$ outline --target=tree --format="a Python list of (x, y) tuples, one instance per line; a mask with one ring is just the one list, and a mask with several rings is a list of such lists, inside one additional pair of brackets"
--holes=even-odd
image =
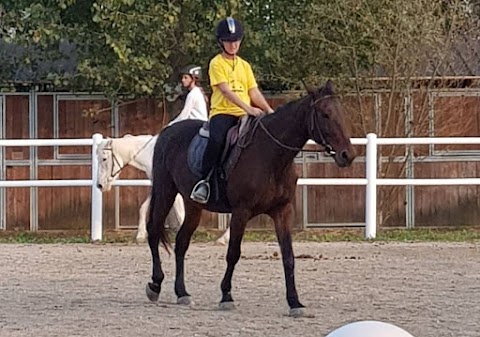
[(3, 40), (13, 45), (26, 48), (27, 53), (21, 53), (22, 59), (10, 64), (10, 71), (4, 71), (1, 80), (8, 80), (15, 77), (13, 69), (26, 65), (34, 68), (45, 59), (58, 59), (62, 57), (60, 45), (67, 43), (75, 47), (76, 69), (74, 73), (61, 73), (54, 71), (38, 74), (37, 80), (51, 80), (56, 85), (78, 90), (103, 91), (112, 97), (121, 93), (138, 96), (147, 95), (161, 95), (163, 85), (179, 67), (189, 61), (197, 60), (205, 65), (215, 46), (212, 32), (217, 21), (231, 12), (236, 8), (236, 2), (213, 1), (92, 0), (79, 1), (75, 0), (45, 0), (33, 3), (25, 0), (3, 2), (0, 8), (0, 27)]
[[(60, 74), (52, 72), (42, 76), (58, 85), (68, 86), (76, 89), (108, 91), (112, 96), (120, 92), (137, 95), (157, 95), (161, 93), (163, 83), (172, 78), (179, 67), (191, 62), (199, 63), (206, 68), (209, 60), (218, 50), (213, 33), (218, 20), (232, 14), (243, 21), (246, 28), (246, 36), (241, 53), (252, 62), (262, 84), (272, 88), (286, 89), (300, 88), (301, 79), (314, 83), (327, 78), (342, 78), (365, 77), (380, 66), (389, 77), (395, 60), (405, 60), (409, 50), (418, 50), (418, 44), (432, 45), (442, 33), (439, 29), (454, 15), (451, 8), (458, 8), (463, 1), (450, 1), (448, 6), (441, 0), (402, 1), (384, 0), (365, 1), (344, 0), (333, 3), (325, 0), (277, 0), (237, 1), (175, 0), (165, 1), (143, 0), (44, 0), (33, 3), (26, 0), (7, 0), (2, 3), (1, 30), (6, 41), (28, 48), (30, 54), (24, 56), (24, 63), (34, 65), (37, 61), (64, 57), (59, 48), (60, 44), (68, 42), (75, 47), (76, 72)], [(408, 70), (396, 67), (395, 72)], [(390, 54), (396, 50), (397, 56)]]

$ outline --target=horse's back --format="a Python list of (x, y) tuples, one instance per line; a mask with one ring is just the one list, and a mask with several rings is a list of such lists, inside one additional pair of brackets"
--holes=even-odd
[(162, 167), (162, 169), (168, 169), (172, 172), (176, 171), (180, 169), (187, 168), (187, 154), (189, 145), (194, 136), (196, 135), (204, 122), (199, 120), (186, 120), (174, 124), (161, 131), (156, 142), (153, 157), (153, 165), (157, 167)]
[[(156, 142), (156, 148), (169, 152), (186, 150), (194, 136), (197, 134), (200, 128), (204, 122), (199, 120), (185, 120), (174, 124), (166, 128), (160, 133)], [(154, 151), (157, 152), (157, 149)]]

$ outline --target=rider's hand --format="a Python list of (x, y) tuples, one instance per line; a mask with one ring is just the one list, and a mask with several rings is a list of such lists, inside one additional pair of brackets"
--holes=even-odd
[(247, 112), (248, 114), (253, 116), (256, 117), (262, 116), (264, 113), (261, 109), (254, 107), (250, 107), (250, 108)]

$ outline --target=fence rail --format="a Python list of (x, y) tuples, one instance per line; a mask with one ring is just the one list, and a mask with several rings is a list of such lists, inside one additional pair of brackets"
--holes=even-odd
[[(357, 145), (366, 145), (366, 169), (364, 178), (302, 178), (297, 181), (299, 186), (338, 185), (366, 186), (365, 196), (366, 200), (365, 207), (365, 238), (372, 239), (376, 237), (377, 217), (377, 186), (442, 185), (480, 185), (480, 178), (405, 179), (378, 178), (377, 153), (378, 147), (384, 145), (413, 145), (446, 144), (480, 144), (480, 137), (450, 137), (398, 138), (379, 138), (374, 134), (368, 134), (366, 138), (351, 138), (352, 144)], [(91, 240), (96, 241), (102, 240), (102, 205), (103, 201), (101, 190), (96, 187), (98, 166), (98, 160), (96, 155), (97, 149), (104, 137), (100, 134), (94, 134), (90, 139), (0, 139), (0, 148), (11, 146), (92, 146), (91, 167), (91, 179), (55, 180), (0, 180), (0, 188), (25, 187), (91, 187)], [(144, 179), (133, 179), (131, 180), (118, 180), (114, 182), (114, 186), (151, 186), (150, 180)], [(309, 144), (314, 144), (310, 140)]]

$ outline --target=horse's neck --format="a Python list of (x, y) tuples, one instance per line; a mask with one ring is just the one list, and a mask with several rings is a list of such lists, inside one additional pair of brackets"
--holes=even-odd
[(124, 165), (129, 165), (134, 167), (146, 173), (149, 178), (151, 176), (153, 151), (155, 143), (155, 140), (153, 136), (131, 136), (133, 137), (124, 138), (123, 140), (124, 144), (119, 144), (118, 151), (124, 161)]
[[(282, 153), (282, 157), (284, 156), (294, 158), (298, 151), (292, 151), (286, 148), (288, 147), (301, 149), (305, 145), (309, 138), (305, 120), (308, 108), (304, 106), (309, 102), (305, 102), (303, 98), (294, 102), (289, 103), (289, 105), (280, 108), (273, 114), (264, 119), (264, 124), (269, 133), (277, 140), (286, 147), (279, 146), (276, 144), (274, 145), (276, 149)], [(274, 144), (274, 142), (271, 137), (267, 136), (272, 144)]]
[[(282, 177), (284, 173), (293, 163), (294, 158), (298, 154), (299, 150), (292, 150), (292, 148), (299, 149), (303, 148), (308, 139), (308, 130), (306, 126), (305, 119), (307, 115), (305, 103), (304, 99), (300, 99), (278, 109), (272, 114), (265, 117), (259, 122), (264, 125), (257, 125), (252, 145), (248, 147), (243, 151), (255, 154), (251, 158), (257, 162), (255, 165), (268, 167), (268, 172), (276, 177)], [(255, 155), (262, 152), (262, 156)]]

